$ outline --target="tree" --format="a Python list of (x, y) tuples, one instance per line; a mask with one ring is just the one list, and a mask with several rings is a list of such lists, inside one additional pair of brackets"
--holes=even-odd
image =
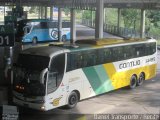
[(152, 11), (148, 11), (146, 15), (150, 22), (150, 23), (154, 25), (154, 27), (159, 28), (160, 28), (160, 11), (156, 10), (158, 11), (154, 10), (150, 10)]
[(84, 10), (83, 15), (83, 19), (91, 19), (91, 15), (92, 17), (91, 12), (92, 11), (87, 10)]
[(139, 25), (137, 25), (140, 20), (140, 16), (139, 18), (140, 14), (139, 10), (135, 9), (122, 9), (121, 14), (123, 18), (124, 22), (124, 27), (128, 28), (132, 28), (137, 29), (135, 28)]
[(70, 9), (68, 8), (64, 8), (63, 10), (66, 16), (68, 16), (70, 13)]
[(38, 7), (34, 7), (32, 6), (29, 11), (29, 13), (36, 13), (38, 11)]

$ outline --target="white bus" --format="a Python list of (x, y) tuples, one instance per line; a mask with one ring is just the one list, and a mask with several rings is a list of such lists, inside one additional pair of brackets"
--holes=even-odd
[(85, 40), (77, 41), (76, 47), (67, 46), (63, 45), (59, 46), (50, 45), (48, 46), (34, 47), (23, 51), (19, 56), (18, 62), (15, 64), (14, 71), (14, 75), (13, 94), (14, 96), (13, 101), (18, 105), (39, 110), (47, 111), (65, 105), (70, 108), (75, 107), (78, 101), (84, 99), (94, 96), (98, 95), (117, 89), (128, 86), (132, 89), (143, 84), (144, 80), (152, 79), (156, 74), (157, 59), (156, 56), (156, 40), (152, 39), (146, 40), (139, 39), (135, 40), (123, 40), (105, 39), (100, 40)]

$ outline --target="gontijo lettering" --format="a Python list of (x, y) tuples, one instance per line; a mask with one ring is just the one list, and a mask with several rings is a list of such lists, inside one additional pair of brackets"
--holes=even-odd
[(119, 66), (120, 69), (133, 67), (136, 66), (140, 65), (141, 63), (141, 61), (139, 60), (135, 61), (134, 61), (123, 63), (122, 62)]

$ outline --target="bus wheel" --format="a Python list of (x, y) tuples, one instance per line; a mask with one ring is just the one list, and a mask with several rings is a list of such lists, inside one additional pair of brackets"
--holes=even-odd
[(34, 44), (37, 44), (38, 39), (36, 38), (38, 37), (34, 37), (32, 40), (33, 45)]
[(62, 38), (62, 42), (65, 42), (67, 40), (67, 36), (65, 35), (63, 35)]
[(72, 108), (73, 108), (77, 105), (78, 101), (78, 96), (76, 92), (74, 91), (72, 92), (71, 93), (69, 96), (67, 108), (71, 109)]
[(129, 85), (130, 89), (134, 89), (136, 87), (137, 83), (137, 79), (136, 75), (132, 75), (131, 79), (130, 80), (130, 87)]
[(145, 79), (145, 76), (143, 72), (139, 75), (139, 79), (137, 80), (137, 84), (138, 86), (142, 85)]

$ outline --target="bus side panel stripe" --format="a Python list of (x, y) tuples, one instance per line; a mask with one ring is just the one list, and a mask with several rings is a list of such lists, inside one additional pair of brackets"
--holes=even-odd
[(103, 65), (105, 70), (109, 77), (111, 81), (114, 88), (114, 89), (118, 89), (116, 88), (118, 87), (114, 79), (115, 73), (116, 75), (116, 70), (113, 64), (111, 63), (107, 63), (109, 64), (105, 64)]
[(100, 79), (97, 74), (94, 68), (92, 67), (86, 67), (88, 68), (83, 68), (83, 70), (92, 87), (96, 94), (98, 94), (96, 90), (98, 89), (101, 84)]
[(101, 94), (108, 91), (113, 90), (113, 87), (109, 79), (107, 78), (109, 78), (106, 73), (105, 70), (102, 65), (99, 65), (99, 66), (84, 68), (83, 69), (83, 70), (89, 81), (93, 89), (97, 95), (100, 94)]
[(96, 66), (94, 67), (101, 81), (101, 86), (96, 90), (99, 94), (113, 90), (114, 88), (112, 85), (112, 84), (107, 74), (106, 73), (105, 69), (104, 69), (103, 65), (98, 65), (100, 66)]

